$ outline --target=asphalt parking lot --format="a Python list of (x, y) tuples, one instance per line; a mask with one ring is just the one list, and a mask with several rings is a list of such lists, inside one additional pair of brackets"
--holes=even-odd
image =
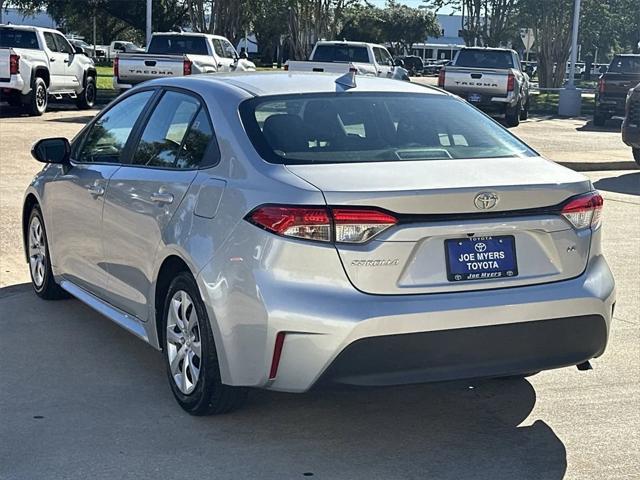
[(533, 118), (512, 131), (550, 158), (585, 171), (605, 197), (603, 247), (618, 283), (618, 301), (607, 353), (592, 362), (594, 369), (583, 373), (571, 368), (545, 372), (527, 379), (469, 381), (379, 389), (348, 389), (295, 395), (255, 391), (243, 411), (220, 417), (194, 418), (182, 412), (171, 396), (162, 366), (160, 354), (75, 300), (44, 302), (31, 293), (21, 245), (20, 216), (23, 190), (40, 165), (30, 158), (29, 147), (36, 139), (48, 136), (73, 136), (96, 112), (61, 108), (37, 118), (20, 117), (0, 104), (0, 407), (0, 479), (226, 478), (289, 479), (308, 477), (323, 479), (636, 479), (640, 468), (640, 172), (635, 168), (630, 151), (620, 140), (619, 123), (597, 130), (585, 119)]

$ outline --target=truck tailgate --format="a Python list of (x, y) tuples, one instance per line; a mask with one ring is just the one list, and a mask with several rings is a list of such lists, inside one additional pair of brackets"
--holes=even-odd
[(348, 72), (352, 65), (352, 64), (345, 62), (325, 62), (303, 61), (288, 61), (287, 66), (289, 71), (312, 72), (344, 73)]
[(7, 48), (0, 48), (0, 81), (8, 81), (10, 78), (10, 56), (11, 50)]
[(455, 67), (449, 66), (445, 68), (445, 80), (444, 89), (452, 93), (457, 94), (465, 98), (471, 93), (474, 93), (486, 96), (507, 96), (508, 70), (470, 68), (464, 67)]
[(137, 84), (151, 79), (164, 77), (183, 76), (184, 62), (185, 57), (181, 55), (164, 55), (132, 54), (124, 54), (118, 56), (118, 79), (120, 83), (131, 84)]

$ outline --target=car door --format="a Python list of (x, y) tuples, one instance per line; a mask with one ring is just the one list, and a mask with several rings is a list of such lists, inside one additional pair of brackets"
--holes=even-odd
[(61, 52), (55, 38), (55, 34), (51, 32), (45, 31), (43, 34), (45, 41), (48, 56), (50, 80), (49, 91), (54, 92), (60, 90), (65, 90), (65, 82), (66, 66), (65, 61), (68, 56), (65, 52)]
[(81, 55), (75, 53), (75, 49), (70, 44), (61, 34), (53, 33), (58, 51), (62, 56), (61, 69), (63, 80), (64, 89), (77, 91), (83, 80), (83, 68), (81, 64)]
[(163, 92), (140, 130), (139, 138), (132, 150), (130, 163), (123, 166), (112, 176), (105, 200), (103, 220), (103, 235), (105, 239), (105, 255), (108, 278), (107, 287), (111, 304), (143, 321), (147, 319), (147, 302), (155, 270), (154, 260), (159, 246), (164, 243), (167, 229), (183, 198), (197, 174), (200, 161), (212, 140), (212, 128), (207, 111), (200, 99), (190, 94), (171, 89)]
[(213, 37), (212, 42), (217, 59), (217, 63), (218, 71), (222, 72), (225, 71), (232, 71), (238, 57), (234, 47), (226, 39), (214, 38)]
[(391, 77), (393, 74), (393, 66), (394, 62), (391, 56), (386, 49), (378, 47), (373, 47), (375, 57), (377, 65), (377, 72), (379, 77)]
[(45, 192), (47, 209), (46, 217), (52, 221), (47, 222), (50, 239), (51, 255), (56, 271), (66, 279), (94, 294), (103, 297), (106, 280), (103, 259), (102, 218), (104, 199), (110, 178), (119, 168), (131, 133), (138, 117), (152, 96), (152, 90), (128, 96), (101, 114), (74, 143), (72, 150), (71, 165), (63, 168), (53, 181), (47, 183)]

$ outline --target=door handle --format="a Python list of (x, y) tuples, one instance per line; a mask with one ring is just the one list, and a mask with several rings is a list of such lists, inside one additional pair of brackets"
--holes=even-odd
[(54, 59), (53, 57), (48, 60), (51, 62), (55, 62), (55, 57)]
[(167, 192), (159, 191), (158, 192), (152, 193), (150, 198), (152, 202), (159, 203), (170, 204), (173, 202), (174, 198), (173, 194)]
[(62, 61), (65, 63), (70, 63), (70, 60), (66, 59)]
[(103, 187), (99, 185), (95, 184), (90, 186), (87, 189), (90, 194), (95, 197), (101, 196), (104, 195), (105, 191), (104, 187)]

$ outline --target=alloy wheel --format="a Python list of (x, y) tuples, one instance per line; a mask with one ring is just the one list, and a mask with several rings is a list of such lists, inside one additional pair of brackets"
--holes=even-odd
[(39, 109), (43, 109), (46, 105), (46, 92), (45, 88), (41, 85), (37, 87), (36, 94), (36, 104)]
[(31, 274), (35, 285), (38, 289), (43, 285), (46, 273), (46, 249), (42, 225), (40, 219), (36, 216), (34, 216), (31, 221), (29, 228), (29, 262)]
[(172, 377), (180, 392), (187, 395), (193, 392), (197, 384), (202, 366), (202, 356), (201, 333), (198, 316), (192, 298), (183, 290), (177, 290), (171, 299), (167, 313), (166, 340), (167, 353)]

